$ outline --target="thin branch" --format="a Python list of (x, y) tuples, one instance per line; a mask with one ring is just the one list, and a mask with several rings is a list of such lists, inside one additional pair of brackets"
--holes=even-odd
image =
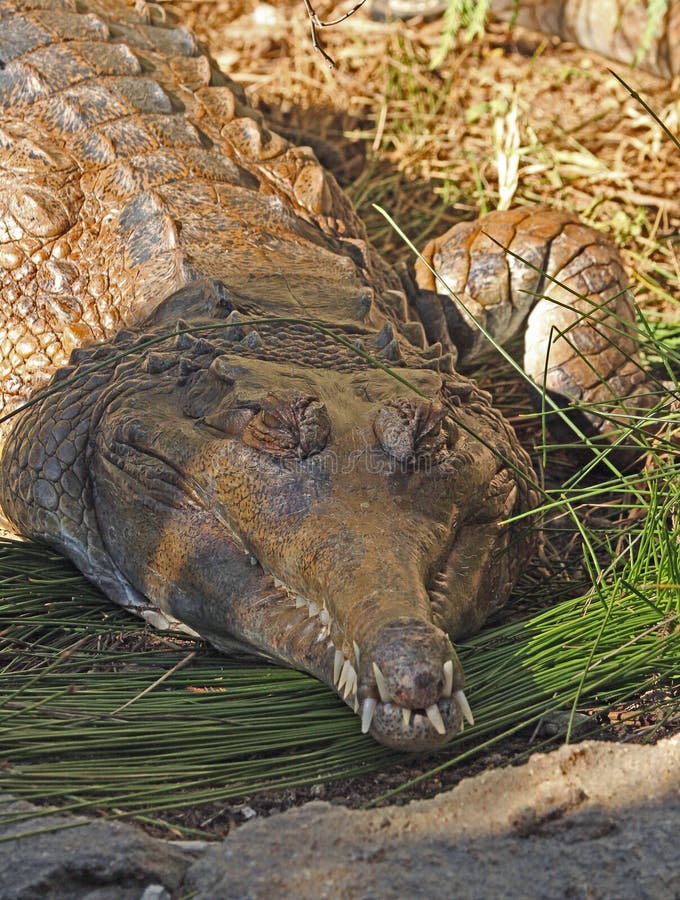
[(347, 12), (338, 18), (332, 21), (326, 22), (320, 20), (310, 0), (303, 0), (310, 24), (312, 45), (315, 50), (319, 52), (331, 69), (335, 67), (335, 62), (325, 49), (325, 46), (318, 34), (317, 29), (335, 26), (349, 18), (363, 6), (366, 0), (361, 0)]

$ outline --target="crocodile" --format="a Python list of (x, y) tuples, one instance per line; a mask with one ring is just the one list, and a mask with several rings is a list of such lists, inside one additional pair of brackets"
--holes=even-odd
[(327, 683), (360, 718), (362, 730), (390, 747), (421, 751), (442, 745), (472, 719), (453, 642), (476, 631), (506, 600), (535, 549), (535, 531), (527, 524), (541, 497), (528, 455), (486, 391), (457, 371), (489, 352), (478, 328), (503, 341), (527, 328), (526, 369), (545, 395), (582, 404), (585, 424), (606, 438), (612, 415), (630, 418), (650, 405), (648, 379), (639, 365), (633, 327), (634, 312), (621, 259), (612, 243), (568, 214), (537, 208), (492, 213), (430, 242), (411, 277), (380, 260), (347, 198), (308, 148), (294, 146), (270, 130), (239, 89), (159, 6), (121, 0), (0, 0), (0, 359), (2, 422), (0, 505), (15, 532), (58, 549), (110, 598), (154, 626), (198, 635), (226, 652), (244, 649), (308, 672)]

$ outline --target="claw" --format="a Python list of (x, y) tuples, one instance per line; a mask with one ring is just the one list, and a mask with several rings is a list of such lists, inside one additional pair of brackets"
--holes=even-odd
[(456, 701), (461, 711), (464, 718), (470, 725), (474, 725), (474, 718), (470, 707), (466, 697), (462, 690), (457, 690), (453, 695), (454, 700)]
[(436, 703), (426, 709), (426, 715), (432, 725), (438, 734), (442, 735), (446, 733), (446, 729), (439, 709)]
[(390, 701), (390, 697), (385, 678), (378, 665), (374, 661), (372, 665), (377, 687), (380, 695), (380, 698), (383, 703), (387, 703)]
[(364, 734), (368, 733), (377, 704), (377, 700), (372, 697), (368, 697), (364, 700), (362, 712), (361, 730)]
[(411, 709), (402, 706), (402, 716), (405, 727), (410, 727), (411, 719)]

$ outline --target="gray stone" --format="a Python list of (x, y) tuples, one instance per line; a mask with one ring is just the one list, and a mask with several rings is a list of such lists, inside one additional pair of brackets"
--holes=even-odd
[(249, 822), (226, 841), (208, 850), (190, 869), (182, 887), (195, 899), (236, 898), (243, 900), (278, 897), (360, 900), (452, 896), (459, 898), (588, 898), (676, 900), (680, 897), (680, 736), (649, 746), (586, 742), (532, 757), (525, 766), (492, 771), (462, 782), (454, 789), (431, 800), (371, 811), (351, 811), (319, 801), (268, 819)]
[[(369, 811), (355, 811), (318, 801), (267, 819), (254, 818), (221, 843), (160, 841), (125, 823), (54, 814), (0, 827), (0, 900), (220, 900), (257, 900), (291, 896), (301, 900), (385, 900), (443, 896), (474, 900), (502, 897), (547, 900), (680, 900), (680, 739), (678, 735), (651, 746), (585, 742), (534, 756), (523, 766), (488, 771), (431, 800)], [(32, 812), (32, 805), (16, 800), (2, 811)]]
[[(154, 839), (139, 829), (125, 823), (54, 814), (42, 815), (17, 823), (0, 826), (2, 849), (0, 856), (0, 900), (134, 900), (170, 897), (177, 891), (188, 866), (196, 855), (171, 846), (168, 842)], [(14, 801), (2, 807), (4, 817), (31, 811), (34, 807), (23, 801)], [(157, 892), (146, 895), (151, 888)]]

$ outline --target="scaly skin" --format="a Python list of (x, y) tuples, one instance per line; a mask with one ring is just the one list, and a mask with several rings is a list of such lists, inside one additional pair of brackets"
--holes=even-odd
[[(377, 740), (413, 751), (438, 746), (460, 730), (467, 711), (462, 674), (451, 641), (476, 630), (507, 598), (534, 545), (527, 523), (505, 524), (537, 504), (531, 466), (513, 431), (475, 384), (453, 370), (459, 342), (463, 359), (480, 348), (424, 268), (411, 305), (397, 275), (378, 259), (343, 193), (310, 153), (270, 133), (233, 85), (212, 66), (188, 33), (152, 19), (161, 11), (111, 0), (77, 3), (41, 0), (40, 7), (0, 0), (0, 255), (2, 404), (6, 413), (35, 398), (10, 421), (1, 463), (0, 503), (18, 531), (64, 551), (110, 597), (157, 626), (192, 630), (224, 650), (237, 645), (314, 673), (340, 694)], [(451, 232), (426, 250), (434, 266), (474, 302), (498, 337), (519, 327), (529, 311), (522, 292), (541, 290), (544, 278), (480, 244), (479, 228), (567, 277), (596, 303), (630, 319), (624, 277), (614, 250), (603, 238), (565, 216), (541, 211), (497, 215)], [(605, 351), (595, 356), (618, 404), (645, 394), (632, 346), (633, 366)], [(548, 389), (591, 399), (591, 387), (567, 343), (556, 344)], [(578, 340), (599, 350), (610, 326), (607, 312), (599, 326), (579, 325)], [(416, 391), (375, 368), (357, 348), (395, 369)], [(342, 344), (307, 323), (318, 320), (344, 340)], [(550, 310), (539, 308), (529, 326), (540, 328)], [(48, 394), (33, 393), (54, 375)], [(605, 418), (592, 417), (594, 427), (606, 431)], [(498, 274), (510, 290), (501, 298)]]

